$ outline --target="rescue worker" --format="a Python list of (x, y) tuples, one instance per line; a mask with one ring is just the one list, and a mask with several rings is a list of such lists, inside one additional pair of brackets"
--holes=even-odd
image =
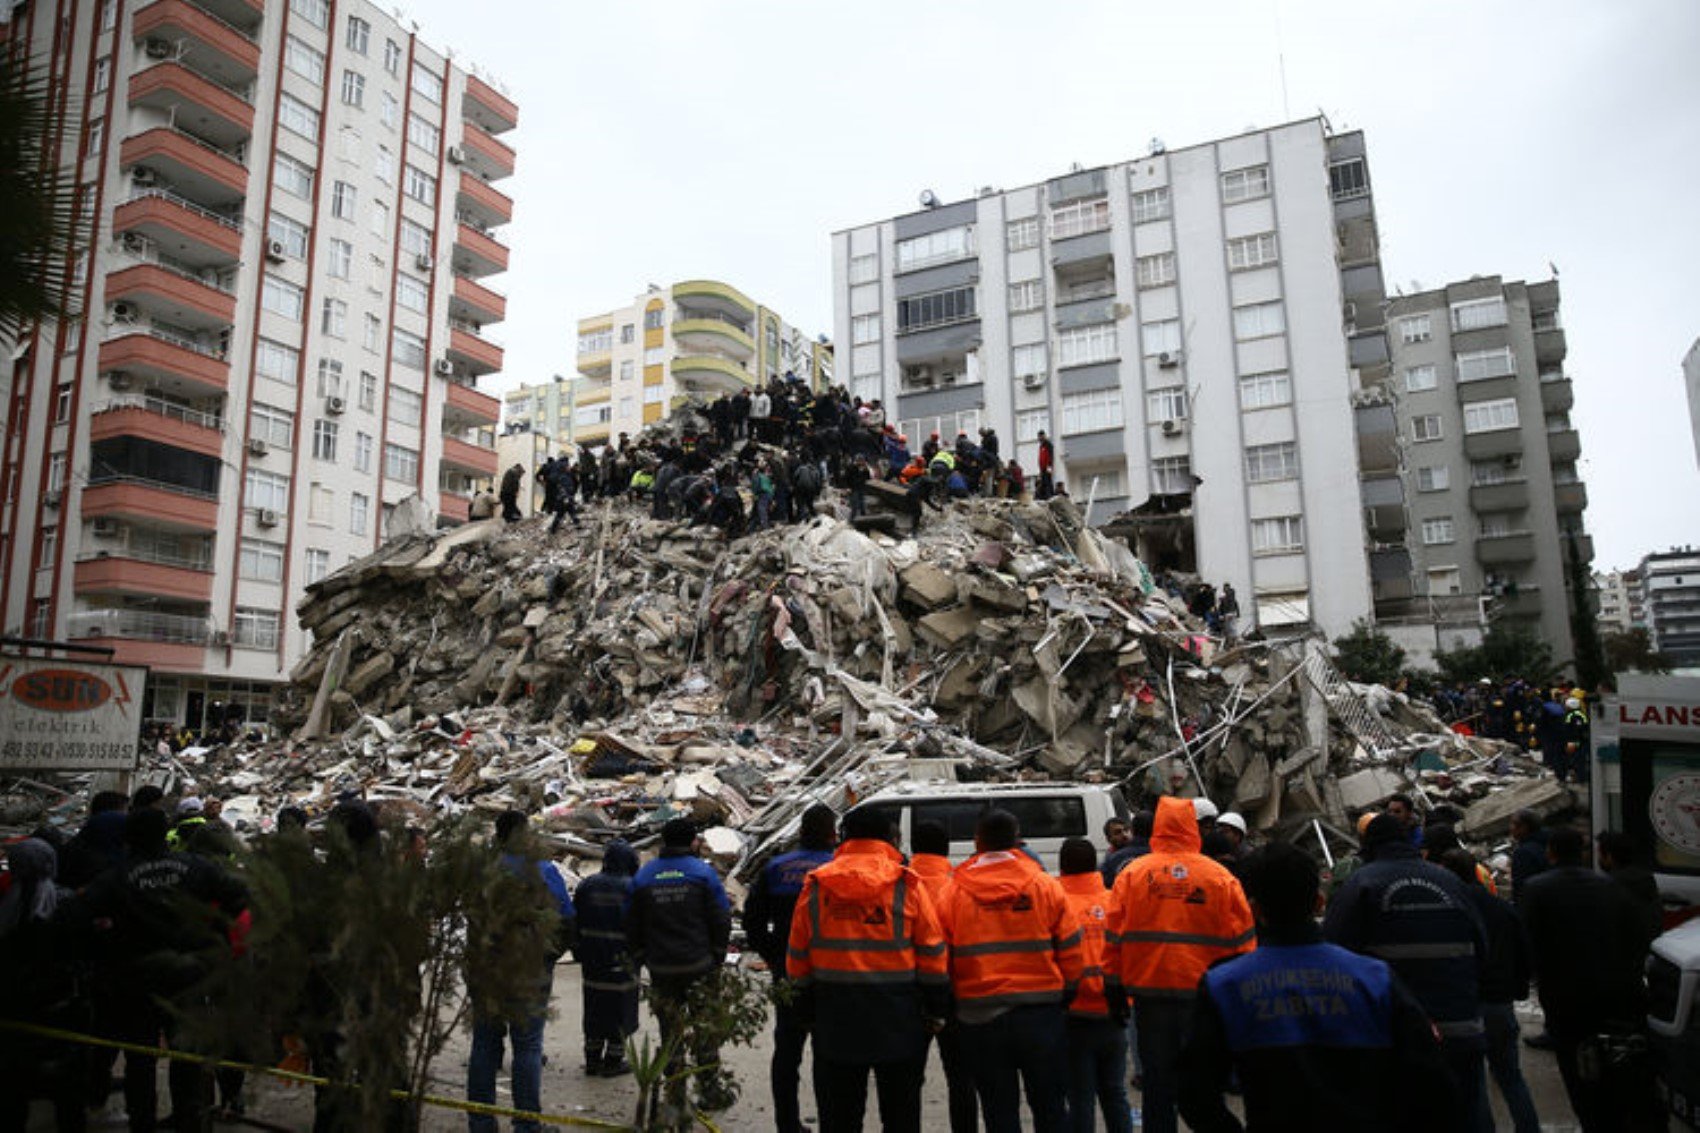
[(585, 1072), (591, 1077), (619, 1077), (632, 1071), (624, 1056), (624, 1040), (637, 1031), (639, 991), (636, 969), (626, 952), (626, 928), (634, 877), (638, 867), (637, 855), (624, 839), (614, 839), (604, 849), (602, 869), (579, 884), (574, 898), (580, 930), (574, 952), (581, 966)]
[(1130, 862), (1117, 877), (1112, 892), (1104, 969), (1118, 979), (1133, 1002), (1142, 1085), (1142, 1126), (1152, 1133), (1175, 1133), (1178, 1063), (1200, 977), (1213, 962), (1254, 948), (1255, 930), (1252, 915), (1239, 883), (1227, 869), (1202, 854), (1199, 822), (1193, 800), (1164, 796), (1157, 801), (1149, 853)]
[[(786, 950), (798, 897), (808, 873), (832, 860), (838, 818), (830, 806), (816, 803), (805, 811), (799, 823), (799, 849), (774, 857), (760, 873), (746, 901), (742, 921), (749, 944), (765, 962), (776, 984), (786, 983)], [(778, 1133), (800, 1133), (803, 1129), (799, 1106), (800, 1069), (808, 1030), (795, 1005), (782, 994), (775, 996), (774, 1048), (770, 1064), (770, 1081), (774, 1105), (774, 1119)]]
[(524, 474), (524, 466), (516, 463), (507, 470), (500, 483), (499, 494), (503, 519), (510, 524), (524, 518), (518, 506), (518, 499), (521, 480)]
[(1131, 1133), (1132, 1119), (1127, 1089), (1127, 1023), (1129, 1008), (1125, 992), (1118, 980), (1103, 971), (1105, 928), (1109, 919), (1110, 894), (1098, 871), (1096, 850), (1086, 838), (1068, 838), (1060, 848), (1058, 879), (1081, 926), (1084, 972), (1080, 989), (1068, 1009), (1069, 1107), (1073, 1133), (1094, 1133), (1094, 1108), (1101, 1110), (1107, 1133)]
[(1564, 701), (1565, 712), (1563, 723), (1564, 751), (1564, 763), (1559, 772), (1559, 778), (1573, 777), (1576, 783), (1585, 785), (1588, 781), (1590, 752), (1589, 743), (1589, 718), (1581, 700), (1573, 696)]
[(874, 1074), (882, 1129), (899, 1133), (919, 1133), (927, 1032), (943, 1029), (948, 1011), (948, 982), (944, 938), (937, 911), (920, 881), (891, 842), (891, 821), (884, 813), (864, 808), (845, 815), (844, 840), (830, 861), (806, 874), (791, 925), (787, 965), (797, 990), (796, 1008), (813, 1029), (815, 1101), (823, 1133), (856, 1133), (862, 1129), (869, 1072)]
[(1246, 1127), (1255, 1130), (1326, 1130), (1336, 1133), (1446, 1130), (1456, 1105), (1452, 1081), (1424, 1012), (1386, 963), (1321, 941), (1314, 919), (1322, 904), (1317, 865), (1307, 854), (1287, 843), (1274, 843), (1248, 858), (1243, 876), (1257, 925), (1258, 949), (1210, 968), (1201, 978), (1189, 1036), (1180, 1061), (1179, 1107), (1190, 1128), (1201, 1133), (1238, 1133), (1242, 1126), (1223, 1101), (1236, 1074), (1244, 1100)]
[[(972, 1076), (961, 1052), (959, 1027), (949, 1024), (933, 1037), (937, 1041), (941, 1063), (947, 1086), (947, 1103), (951, 1133), (976, 1133), (978, 1126), (978, 1104)], [(949, 857), (949, 838), (947, 828), (936, 820), (927, 820), (915, 823), (912, 831), (910, 867), (942, 915), (947, 889), (954, 874)]]
[(975, 832), (976, 854), (955, 870), (943, 914), (962, 1050), (971, 1070), (989, 1133), (1014, 1133), (1021, 1128), (1020, 1101), (1024, 1089), (1037, 1133), (1060, 1133), (1067, 1128), (1065, 1010), (1084, 974), (1080, 927), (1062, 887), (1020, 848), (1019, 825), (1012, 813), (994, 808), (980, 817)]

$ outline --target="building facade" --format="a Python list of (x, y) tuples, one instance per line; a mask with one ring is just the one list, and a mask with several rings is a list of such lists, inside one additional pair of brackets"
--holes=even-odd
[(1645, 556), (1639, 566), (1646, 621), (1655, 650), (1667, 657), (1675, 669), (1700, 669), (1700, 551), (1691, 546)]
[(1697, 340), (1685, 356), (1682, 365), (1689, 409), (1692, 435), (1695, 448), (1697, 464), (1700, 464), (1700, 340)]
[(847, 352), (841, 379), (857, 397), (881, 400), (912, 441), (992, 426), (1031, 474), (1042, 430), (1054, 440), (1059, 477), (1098, 523), (1112, 516), (1146, 561), (1236, 584), (1243, 614), (1265, 627), (1314, 624), (1335, 635), (1372, 612), (1372, 595), (1358, 471), (1362, 438), (1353, 398), (1385, 377), (1388, 355), (1380, 317), (1384, 290), (1362, 134), (1334, 135), (1316, 119), (1145, 157), (948, 204), (925, 194), (921, 211), (838, 232), (833, 237), (836, 338)]
[(1621, 633), (1646, 626), (1640, 574), (1638, 569), (1620, 571), (1596, 572), (1591, 579), (1597, 604), (1596, 620), (1602, 634)]
[(579, 320), (577, 327), (577, 371), (589, 382), (581, 397), (577, 382), (566, 388), (573, 401), (566, 417), (564, 444), (601, 443), (624, 432), (635, 437), (643, 425), (665, 419), (673, 406), (689, 398), (702, 402), (792, 374), (813, 389), (833, 381), (833, 350), (825, 335), (812, 338), (728, 283), (693, 279), (664, 288), (653, 286), (626, 307)]
[(117, 660), (151, 667), (146, 715), (201, 727), (231, 705), (255, 720), (306, 644), (291, 614), (306, 585), (377, 546), (390, 508), (413, 496), (447, 519), (464, 518), (469, 489), (494, 473), (498, 400), (475, 389), (504, 357), (482, 328), (503, 320), (505, 301), (486, 281), (506, 268), (508, 252), (493, 233), (511, 217), (512, 201), (495, 186), (513, 171), (514, 151), (500, 136), (518, 123), (512, 100), (421, 42), (386, 9), (362, 0), (157, 0), (70, 5), (38, 0), (15, 7), (6, 50), (51, 62), (54, 96), (70, 95), (59, 150), (80, 181), (80, 206), (94, 229), (88, 249), (69, 264), (80, 317), (38, 328), (14, 363), (0, 486), (0, 604), (7, 632), (112, 647)]

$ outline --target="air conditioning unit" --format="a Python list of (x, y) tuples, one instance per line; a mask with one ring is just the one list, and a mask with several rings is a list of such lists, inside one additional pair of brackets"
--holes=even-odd
[(61, 501), (61, 492), (58, 490), (53, 490), (44, 494), (42, 500), (44, 506), (50, 509), (57, 509)]
[(1183, 359), (1182, 351), (1164, 351), (1158, 355), (1158, 367), (1167, 369), (1179, 366)]
[(212, 644), (216, 646), (228, 646), (231, 642), (231, 636), (229, 631), (221, 630), (212, 632), (211, 639)]
[(157, 38), (149, 38), (145, 44), (145, 53), (148, 58), (155, 59), (170, 59), (176, 54), (173, 46), (168, 40)]
[(138, 310), (134, 305), (127, 302), (115, 302), (111, 308), (112, 319), (120, 323), (133, 323), (139, 314)]
[(275, 263), (283, 263), (286, 258), (286, 248), (283, 242), (278, 240), (270, 240), (267, 244), (265, 256), (268, 261)]
[(252, 456), (261, 457), (268, 455), (269, 451), (269, 447), (266, 441), (260, 438), (251, 438), (248, 442), (248, 451)]
[(325, 409), (328, 414), (341, 414), (346, 409), (346, 403), (344, 397), (333, 395), (325, 398)]
[(437, 359), (434, 365), (434, 373), (439, 376), (447, 377), (451, 377), (455, 375), (456, 371), (454, 363), (447, 358)]
[(1161, 428), (1163, 435), (1171, 437), (1180, 435), (1183, 431), (1183, 426), (1181, 422), (1175, 419), (1167, 419), (1162, 422)]
[(116, 391), (124, 391), (130, 389), (133, 383), (132, 376), (126, 371), (113, 371), (108, 376), (109, 386)]
[(277, 526), (280, 521), (280, 515), (276, 510), (267, 508), (258, 510), (256, 520), (259, 526), (269, 528)]
[(121, 242), (122, 246), (125, 251), (137, 254), (145, 253), (148, 245), (147, 239), (138, 233), (128, 232), (122, 235)]
[(426, 272), (432, 271), (434, 267), (434, 260), (429, 254), (421, 253), (416, 257), (416, 267), (419, 271)]
[(151, 187), (157, 183), (157, 174), (150, 168), (138, 166), (132, 170), (131, 175), (132, 184), (137, 187)]
[(465, 152), (463, 148), (459, 146), (449, 146), (446, 154), (447, 160), (450, 164), (459, 165), (464, 163), (465, 159)]
[(1047, 377), (1042, 373), (1030, 373), (1022, 376), (1022, 382), (1025, 389), (1032, 390), (1037, 390), (1043, 388)]
[(120, 533), (121, 528), (117, 520), (109, 517), (101, 517), (93, 520), (91, 524), (91, 532), (95, 537), (104, 538), (110, 538), (117, 537)]

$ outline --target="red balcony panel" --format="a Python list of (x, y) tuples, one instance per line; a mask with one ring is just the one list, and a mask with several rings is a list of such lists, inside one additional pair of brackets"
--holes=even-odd
[(120, 233), (136, 232), (146, 236), (178, 258), (197, 262), (233, 264), (240, 260), (242, 236), (240, 229), (217, 219), (210, 213), (181, 199), (156, 192), (123, 202), (114, 210), (114, 231)]
[(442, 464), (479, 476), (492, 477), (497, 472), (498, 458), (494, 449), (480, 447), (454, 437), (444, 436), (442, 440), (443, 447)]
[(77, 643), (114, 649), (111, 664), (148, 667), (153, 672), (199, 673), (205, 669), (206, 646), (199, 644), (137, 640), (113, 637), (79, 638)]
[[(168, 487), (137, 481), (116, 481), (91, 484), (84, 488), (81, 497), (81, 515), (85, 518), (109, 517), (133, 519), (174, 530), (216, 531), (218, 524), (218, 500), (172, 490)], [(494, 453), (490, 460), (494, 471)]]
[(151, 596), (210, 603), (213, 577), (212, 571), (168, 565), (112, 555), (81, 560), (75, 563), (73, 585), (77, 594), (115, 593)]
[(447, 383), (445, 408), (484, 423), (493, 425), (499, 422), (500, 403), (497, 398), (456, 382)]
[(475, 117), (497, 133), (517, 127), (518, 113), (516, 104), (477, 76), (468, 74), (466, 81), (466, 98), (476, 105), (470, 109)]
[(255, 109), (251, 103), (180, 63), (164, 60), (134, 74), (129, 81), (128, 98), (131, 106), (145, 106), (173, 111), (177, 116), (174, 120), (223, 143), (231, 139), (251, 136)]
[(504, 296), (466, 276), (456, 276), (454, 280), (453, 299), (467, 307), (470, 313), (469, 317), (482, 322), (500, 322), (505, 320), (506, 300)]
[(475, 262), (482, 261), (489, 269), (485, 274), (507, 271), (510, 253), (507, 247), (493, 238), (463, 223), (457, 229), (456, 242), (457, 248), (470, 255)]
[(234, 324), (236, 304), (235, 296), (198, 280), (156, 264), (142, 263), (113, 272), (107, 277), (106, 294), (108, 301), (132, 298), (145, 306), (164, 306), (193, 313), (225, 325)]
[(439, 515), (443, 518), (459, 523), (466, 523), (470, 517), (470, 498), (464, 495), (444, 491), (440, 492)]
[(199, 387), (220, 393), (226, 392), (229, 384), (229, 364), (226, 359), (197, 351), (139, 328), (135, 332), (109, 339), (101, 344), (98, 361), (101, 372), (124, 371), (155, 378), (178, 378)]
[(459, 178), (458, 193), (484, 213), (486, 221), (491, 225), (505, 224), (511, 221), (513, 213), (513, 200), (472, 172), (463, 172)]
[(139, 40), (162, 39), (173, 42), (188, 40), (195, 53), (195, 57), (209, 66), (219, 66), (222, 78), (226, 72), (233, 77), (251, 79), (257, 75), (261, 54), (259, 45), (245, 33), (185, 0), (152, 0), (137, 11), (132, 22), (133, 37)]
[(233, 157), (170, 127), (160, 126), (126, 138), (121, 144), (120, 159), (122, 167), (129, 169), (142, 165), (162, 171), (187, 197), (222, 204), (241, 199), (247, 192), (249, 170)]
[(168, 416), (141, 407), (125, 406), (95, 412), (91, 420), (91, 440), (98, 441), (120, 436), (134, 436), (214, 458), (222, 457), (224, 434), (217, 429)]
[(451, 353), (459, 355), (472, 369), (481, 373), (502, 370), (504, 352), (502, 348), (458, 327), (452, 327), (449, 348)]
[(514, 170), (516, 158), (514, 149), (473, 123), (466, 122), (463, 131), (463, 143), (470, 156), (489, 179), (499, 179), (511, 176)]

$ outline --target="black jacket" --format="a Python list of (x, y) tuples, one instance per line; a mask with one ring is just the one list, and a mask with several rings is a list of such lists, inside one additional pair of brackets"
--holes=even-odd
[(1528, 998), (1533, 964), (1531, 948), (1525, 927), (1515, 908), (1477, 883), (1464, 888), (1486, 929), (1489, 942), (1487, 956), (1481, 972), (1480, 996), (1482, 1003), (1505, 1004)]
[(1576, 1036), (1597, 1032), (1609, 1024), (1639, 1025), (1645, 1014), (1643, 967), (1649, 949), (1642, 919), (1629, 892), (1609, 877), (1579, 866), (1556, 867), (1527, 882), (1520, 908), (1534, 949), (1534, 970), (1548, 1027), (1555, 1035)]
[(730, 937), (731, 918), (729, 901), (715, 869), (686, 850), (663, 849), (659, 857), (644, 865), (634, 878), (631, 909), (627, 927), (627, 939), (631, 954), (658, 978), (677, 978), (708, 974), (724, 962)]
[(1538, 831), (1528, 839), (1518, 843), (1511, 854), (1510, 867), (1512, 882), (1512, 899), (1515, 904), (1521, 904), (1524, 887), (1529, 880), (1549, 869), (1546, 853), (1547, 838), (1544, 831)]

